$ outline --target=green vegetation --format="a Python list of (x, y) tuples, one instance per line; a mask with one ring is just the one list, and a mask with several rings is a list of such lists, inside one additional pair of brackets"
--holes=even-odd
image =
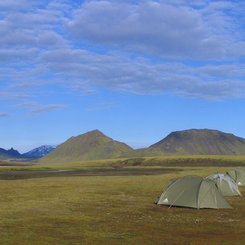
[(166, 154), (183, 154), (196, 155), (200, 154), (209, 155), (245, 155), (245, 139), (230, 134), (215, 130), (210, 130), (206, 129), (200, 130), (195, 129), (191, 130), (187, 130), (174, 132), (168, 135), (167, 137), (155, 144), (149, 148), (154, 149)]
[(36, 169), (40, 169), (44, 168), (49, 169), (80, 169), (103, 168), (111, 168), (134, 167), (183, 167), (216, 166), (223, 166), (232, 167), (241, 166), (245, 166), (245, 156), (229, 156), (207, 155), (202, 155), (196, 156), (185, 155), (181, 156), (171, 156), (149, 157), (123, 158), (117, 159), (98, 160), (84, 161), (77, 161), (66, 163), (47, 163), (37, 164), (30, 167)]
[(123, 155), (130, 155), (130, 152), (133, 152), (133, 149), (123, 143), (115, 141), (110, 138), (106, 136), (98, 130), (95, 130), (76, 137), (72, 137), (62, 144), (41, 160), (41, 162), (69, 162), (73, 161), (94, 160), (100, 159), (115, 158), (120, 157)]
[(40, 245), (57, 244), (61, 245), (70, 244), (244, 244), (245, 240), (245, 196), (245, 188), (240, 189), (244, 197), (225, 198), (234, 209), (208, 210), (210, 209), (198, 210), (183, 208), (169, 208), (165, 206), (155, 206), (154, 199), (161, 194), (162, 190), (172, 178), (180, 177), (186, 175), (197, 175), (206, 176), (217, 171), (224, 172), (232, 167), (219, 167), (181, 167), (183, 171), (158, 175), (142, 176), (65, 177), (41, 178), (8, 181), (0, 180), (0, 212), (1, 220), (0, 224), (1, 244), (8, 245)]
[[(244, 244), (245, 240), (244, 232), (245, 228), (245, 187), (240, 188), (243, 197), (227, 197), (226, 199), (233, 208), (229, 210), (211, 210), (207, 209), (199, 210), (184, 208), (169, 208), (165, 206), (157, 206), (153, 203), (171, 179), (187, 175), (196, 175), (205, 176), (218, 172), (224, 173), (236, 166), (245, 166), (245, 156), (174, 156), (103, 160), (97, 161), (80, 161), (65, 163), (15, 163), (1, 162), (1, 173), (16, 174), (15, 171), (32, 170), (33, 178), (10, 180), (0, 180), (0, 221), (1, 244), (16, 245), (79, 244)], [(36, 170), (59, 170), (57, 169), (86, 170), (94, 172), (104, 170), (103, 176), (65, 176), (59, 175), (52, 177), (45, 174), (38, 176)], [(116, 176), (117, 172), (131, 169), (131, 173), (124, 176)], [(151, 175), (145, 175), (144, 169), (155, 170)], [(115, 176), (109, 176), (105, 170), (112, 170)]]
[(245, 156), (235, 156), (213, 155), (196, 155), (198, 156), (190, 155), (183, 155), (181, 156), (170, 156), (152, 157), (148, 157), (121, 159), (117, 159), (119, 160), (112, 162), (112, 166), (116, 167), (135, 166), (158, 166), (171, 167), (176, 166), (176, 167), (180, 166), (184, 167), (191, 166), (195, 167), (200, 166), (206, 167), (209, 166), (245, 166)]
[(36, 161), (24, 163), (22, 162), (10, 162), (0, 161), (0, 171), (13, 170), (66, 170), (107, 169), (132, 168), (143, 168), (176, 167), (193, 167), (191, 168), (200, 167), (220, 167), (224, 166), (233, 168), (236, 167), (245, 167), (245, 156), (236, 156), (214, 155), (184, 155), (180, 156), (169, 156), (147, 157), (121, 158), (112, 159), (96, 160), (82, 161), (60, 162), (38, 162)]
[(189, 130), (174, 132), (159, 142), (147, 148), (135, 150), (123, 143), (114, 140), (106, 136), (98, 130), (95, 130), (69, 139), (58, 147), (45, 157), (39, 160), (43, 163), (49, 162), (50, 163), (62, 163), (79, 162), (83, 161), (120, 158), (137, 158), (156, 157), (156, 158), (175, 155), (221, 155), (245, 155), (245, 139), (237, 137), (233, 135), (214, 130)]

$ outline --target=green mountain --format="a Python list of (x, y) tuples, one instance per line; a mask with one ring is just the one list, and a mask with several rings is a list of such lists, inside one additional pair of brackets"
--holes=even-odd
[(245, 155), (245, 139), (238, 137), (234, 135), (215, 130), (201, 129), (192, 129), (190, 130), (179, 131), (170, 133), (166, 138), (146, 148), (134, 150), (126, 144), (116, 141), (108, 137), (98, 130), (91, 131), (75, 137), (72, 137), (60, 145), (50, 153), (39, 160), (42, 162), (71, 162), (87, 160), (112, 159), (115, 158), (127, 158), (148, 157), (166, 155)]
[(203, 129), (192, 129), (190, 130), (178, 131), (170, 133), (167, 137), (160, 141), (150, 146), (149, 148), (154, 149), (163, 153), (164, 154), (179, 154), (202, 155), (202, 154), (209, 155), (245, 155), (245, 139), (236, 136), (232, 134), (221, 132), (222, 131)]
[(98, 130), (94, 130), (75, 137), (72, 137), (59, 146), (46, 156), (40, 160), (43, 162), (70, 162), (86, 160), (111, 159), (121, 157), (124, 155), (129, 155), (133, 154), (134, 150), (126, 144), (116, 141), (108, 137)]

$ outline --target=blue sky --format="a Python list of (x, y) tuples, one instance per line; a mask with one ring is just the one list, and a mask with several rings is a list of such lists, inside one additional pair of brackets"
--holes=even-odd
[(60, 144), (68, 138), (97, 128), (114, 139), (125, 142), (135, 148), (148, 146), (163, 138), (172, 131), (194, 128), (206, 128), (222, 130), (245, 138), (245, 80), (245, 1), (189, 1), (185, 0), (145, 1), (82, 1), (54, 0), (46, 1), (24, 0), (0, 0), (0, 147), (7, 149), (13, 147), (23, 152), (44, 144)]

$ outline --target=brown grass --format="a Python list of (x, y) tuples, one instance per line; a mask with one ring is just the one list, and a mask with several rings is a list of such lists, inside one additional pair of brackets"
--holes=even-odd
[[(12, 245), (43, 245), (50, 244), (54, 245), (73, 244), (245, 244), (245, 197), (231, 197), (227, 199), (234, 209), (227, 210), (213, 210), (205, 209), (199, 210), (184, 208), (170, 208), (163, 206), (155, 206), (154, 201), (170, 179), (184, 175), (195, 174), (205, 176), (216, 171), (214, 167), (206, 168), (198, 167), (194, 169), (186, 168), (181, 172), (147, 176), (127, 176), (53, 177), (18, 180), (0, 180), (0, 224), (1, 244)], [(227, 169), (223, 167), (218, 170), (223, 172)], [(245, 187), (240, 190), (245, 196)]]

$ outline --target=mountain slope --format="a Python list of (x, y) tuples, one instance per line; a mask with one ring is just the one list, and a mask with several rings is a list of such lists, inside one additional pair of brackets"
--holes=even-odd
[(21, 155), (24, 157), (31, 158), (40, 158), (45, 156), (55, 149), (55, 147), (53, 146), (47, 145), (43, 145), (41, 146), (36, 148)]
[(72, 137), (60, 145), (40, 161), (51, 162), (67, 162), (85, 160), (91, 160), (104, 159), (115, 158), (120, 157), (124, 155), (129, 155), (133, 153), (133, 149), (127, 145), (123, 143), (114, 140), (108, 137), (102, 133), (98, 130), (94, 130), (78, 136), (76, 137)]
[(186, 154), (197, 155), (201, 154), (210, 155), (241, 155), (245, 154), (245, 139), (238, 137), (234, 135), (215, 130), (201, 129), (192, 129), (190, 130), (178, 131), (170, 133), (167, 137), (160, 141), (155, 144), (151, 145), (150, 148), (160, 151), (166, 154)]
[(12, 148), (8, 150), (6, 150), (2, 148), (0, 148), (0, 158), (1, 160), (10, 159), (21, 158), (21, 154), (16, 150)]

